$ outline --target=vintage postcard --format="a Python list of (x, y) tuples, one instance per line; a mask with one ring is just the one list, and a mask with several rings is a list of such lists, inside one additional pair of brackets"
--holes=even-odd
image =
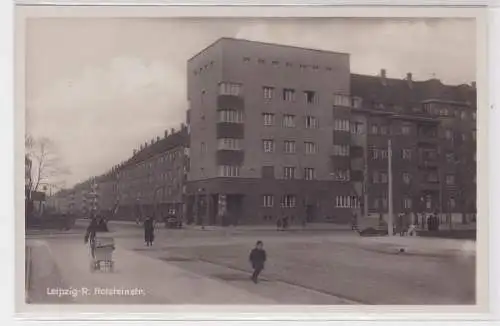
[(33, 7), (25, 5), (16, 8), (16, 100), (18, 159), (17, 231), (19, 312), (171, 312), (179, 318), (190, 318), (181, 308), (197, 304), (199, 313), (214, 311), (283, 313), (290, 319), (305, 306), (312, 312), (336, 314), (387, 311), (455, 314), (488, 312), (488, 243), (487, 176), (479, 173), (487, 158), (484, 150), (487, 134), (486, 22), (483, 9), (332, 8), (102, 7)]

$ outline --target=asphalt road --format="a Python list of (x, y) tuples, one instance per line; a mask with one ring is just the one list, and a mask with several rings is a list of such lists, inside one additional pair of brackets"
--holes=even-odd
[[(144, 246), (142, 228), (132, 225), (111, 225), (117, 245), (132, 252), (151, 257), (203, 276), (215, 279), (285, 304), (338, 304), (340, 298), (346, 303), (373, 304), (475, 304), (475, 258), (459, 259), (448, 257), (410, 255), (406, 256), (380, 252), (375, 252), (335, 241), (338, 237), (353, 237), (345, 232), (288, 232), (254, 231), (231, 233), (220, 231), (182, 230), (157, 230), (154, 246), (150, 248)], [(262, 276), (264, 281), (256, 286), (248, 280), (249, 268), (248, 255), (256, 240), (263, 240), (268, 254), (268, 262)], [(67, 232), (40, 232), (29, 237), (43, 239), (50, 242), (83, 241), (83, 227)]]

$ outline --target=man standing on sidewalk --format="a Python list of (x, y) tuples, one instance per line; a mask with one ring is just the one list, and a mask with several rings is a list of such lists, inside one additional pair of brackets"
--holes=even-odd
[(258, 277), (261, 272), (264, 268), (264, 266), (266, 259), (267, 259), (265, 250), (263, 248), (263, 242), (259, 240), (256, 244), (256, 247), (251, 251), (249, 259), (251, 263), (254, 270), (253, 274), (252, 275), (252, 281), (255, 283), (259, 282), (258, 281)]

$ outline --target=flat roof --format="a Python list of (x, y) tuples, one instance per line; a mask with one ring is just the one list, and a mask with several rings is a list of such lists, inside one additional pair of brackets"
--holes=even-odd
[(305, 50), (312, 51), (329, 54), (337, 54), (350, 56), (349, 53), (333, 51), (304, 47), (288, 45), (283, 44), (258, 41), (228, 37), (221, 37), (211, 44), (204, 48), (189, 59), (188, 58), (188, 62), (191, 61), (204, 52), (224, 40), (236, 42), (242, 42), (258, 44), (285, 48)]

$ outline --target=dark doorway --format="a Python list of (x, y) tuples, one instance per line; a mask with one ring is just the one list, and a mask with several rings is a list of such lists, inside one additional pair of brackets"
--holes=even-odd
[(308, 204), (307, 206), (306, 204), (306, 221), (307, 223), (311, 223), (315, 221), (316, 217), (316, 212), (315, 205)]

